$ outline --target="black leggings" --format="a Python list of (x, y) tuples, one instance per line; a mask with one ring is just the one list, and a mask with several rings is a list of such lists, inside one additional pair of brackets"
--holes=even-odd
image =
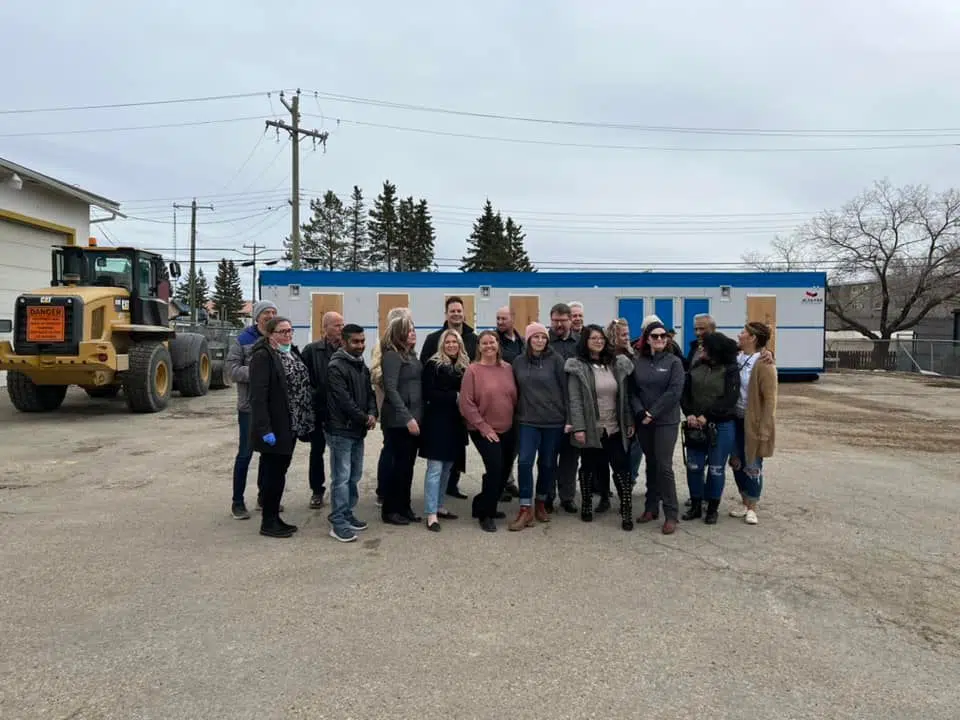
[(411, 435), (406, 428), (383, 428), (384, 444), (378, 469), (378, 475), (383, 471), (378, 484), (382, 497), (381, 514), (384, 518), (391, 514), (412, 515), (411, 490), (418, 449), (418, 436)]
[(496, 517), (498, 502), (509, 479), (512, 462), (516, 449), (516, 430), (512, 428), (503, 433), (498, 433), (499, 442), (490, 442), (477, 430), (470, 431), (470, 435), (482, 459), (485, 470), (483, 475), (481, 492), (473, 500), (473, 516), (481, 520)]

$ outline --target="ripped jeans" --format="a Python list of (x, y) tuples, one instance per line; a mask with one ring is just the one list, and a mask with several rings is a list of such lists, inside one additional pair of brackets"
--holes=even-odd
[(735, 422), (732, 420), (716, 423), (716, 443), (706, 451), (688, 448), (686, 473), (690, 497), (709, 500), (720, 500), (724, 489), (726, 465), (735, 447)]
[(738, 460), (734, 473), (734, 478), (741, 494), (748, 503), (755, 504), (760, 498), (763, 485), (763, 459), (758, 457), (747, 461), (745, 457), (745, 448), (746, 444), (744, 419), (738, 418), (735, 422), (735, 442), (732, 456)]

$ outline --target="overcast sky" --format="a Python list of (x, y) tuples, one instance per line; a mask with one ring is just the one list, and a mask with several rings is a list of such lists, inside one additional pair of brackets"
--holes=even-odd
[[(436, 218), (438, 259), (461, 257), (472, 221), (487, 198), (526, 227), (528, 255), (542, 267), (583, 266), (587, 263), (732, 263), (820, 209), (839, 206), (879, 178), (943, 188), (955, 183), (960, 153), (951, 145), (960, 132), (913, 135), (875, 132), (923, 128), (960, 128), (957, 80), (960, 15), (948, 0), (755, 2), (555, 1), (434, 2), (270, 3), (251, 0), (152, 3), (91, 0), (85, 2), (8, 0), (0, 4), (6, 64), (0, 110), (137, 102), (256, 92), (242, 99), (95, 110), (0, 114), (0, 155), (121, 202), (133, 219), (104, 225), (115, 241), (170, 251), (174, 241), (172, 203), (197, 199), (216, 208), (200, 214), (200, 248), (235, 248), (255, 242), (277, 249), (289, 229), (290, 151), (286, 138), (263, 130), (267, 118), (289, 119), (273, 89), (302, 87), (303, 125), (330, 132), (325, 154), (303, 141), (302, 185), (313, 197), (330, 188), (345, 197), (356, 183), (371, 201), (387, 177), (405, 194), (428, 199)], [(434, 113), (334, 100), (314, 92), (481, 113), (635, 126), (627, 128), (573, 126)], [(206, 125), (67, 134), (71, 131), (223, 120)], [(180, 212), (176, 233), (179, 259), (186, 259), (189, 212)], [(677, 132), (676, 128), (799, 131), (791, 134)], [(214, 249), (200, 256), (244, 259), (240, 253)], [(906, 145), (938, 147), (822, 151), (826, 148), (873, 148)], [(817, 131), (861, 131), (822, 136)]]

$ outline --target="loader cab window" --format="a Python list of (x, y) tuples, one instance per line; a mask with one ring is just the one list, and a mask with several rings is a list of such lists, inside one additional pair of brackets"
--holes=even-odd
[(155, 275), (155, 266), (149, 257), (141, 257), (138, 258), (138, 292), (141, 297), (151, 297), (156, 295), (155, 290), (157, 283), (157, 279)]
[(90, 253), (88, 256), (91, 267), (90, 275), (93, 279), (92, 285), (110, 287), (123, 287), (129, 291), (133, 289), (132, 278), (132, 264), (128, 257), (119, 255), (111, 256), (98, 253)]

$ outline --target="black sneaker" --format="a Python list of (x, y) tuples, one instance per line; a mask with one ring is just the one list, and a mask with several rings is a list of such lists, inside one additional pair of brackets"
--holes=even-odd
[(368, 528), (368, 524), (351, 515), (348, 519), (348, 523), (351, 529), (355, 531), (363, 531)]
[(572, 499), (567, 501), (562, 501), (561, 504), (563, 510), (569, 514), (576, 514), (580, 511), (578, 507)]
[(249, 519), (251, 516), (244, 504), (240, 503), (241, 504), (233, 504), (231, 510), (232, 517), (236, 519), (241, 520)]
[(310, 501), (309, 505), (310, 509), (320, 509), (324, 507), (324, 498), (323, 494), (313, 494)]

